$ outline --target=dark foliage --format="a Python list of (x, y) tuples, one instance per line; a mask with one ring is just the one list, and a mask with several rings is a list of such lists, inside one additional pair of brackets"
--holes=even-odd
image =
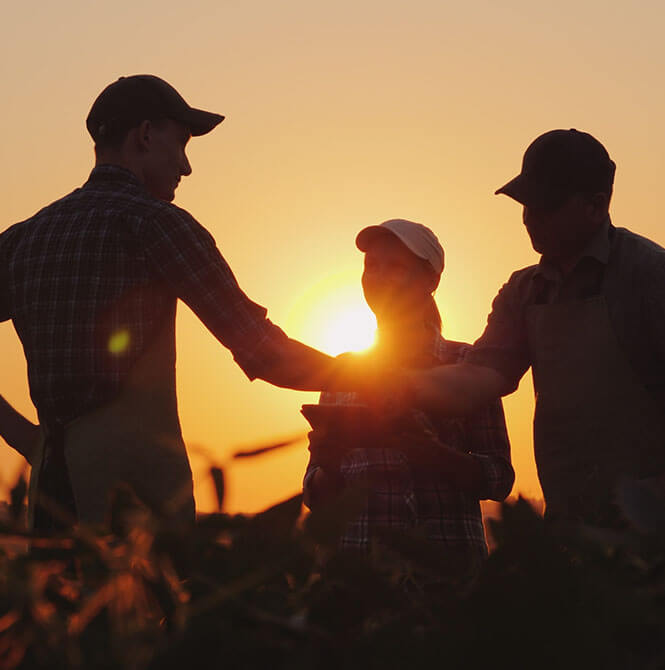
[[(0, 668), (175, 669), (208, 667), (292, 669), (363, 668), (540, 668), (665, 668), (665, 539), (659, 532), (660, 510), (652, 512), (640, 506), (651, 494), (625, 489), (627, 518), (638, 521), (620, 533), (585, 527), (549, 527), (524, 499), (503, 506), (503, 517), (491, 524), (497, 547), (483, 567), (452, 565), (445, 552), (415, 536), (385, 536), (368, 557), (338, 552), (335, 543), (345, 520), (352, 515), (364, 492), (352, 490), (332, 507), (303, 519), (300, 495), (253, 516), (218, 514), (202, 516), (194, 527), (177, 527), (157, 521), (126, 491), (115, 496), (109, 519), (113, 532), (82, 528), (65, 537), (33, 541), (33, 547), (59, 550), (47, 560), (36, 550), (0, 554)], [(13, 515), (1, 528), (5, 543), (27, 539)], [(11, 509), (15, 510), (24, 493), (15, 490)], [(221, 469), (213, 480), (223, 482)]]

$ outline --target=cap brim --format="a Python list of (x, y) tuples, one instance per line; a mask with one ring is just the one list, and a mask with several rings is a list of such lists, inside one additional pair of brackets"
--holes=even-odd
[(504, 194), (522, 204), (526, 204), (532, 194), (528, 180), (523, 174), (519, 174), (503, 186), (495, 191), (495, 195)]
[(224, 120), (225, 116), (197, 109), (191, 108), (185, 112), (180, 120), (188, 127), (193, 136), (200, 136), (206, 134), (211, 131)]
[(372, 242), (378, 237), (389, 235), (398, 239), (401, 239), (394, 232), (384, 227), (377, 225), (371, 226), (365, 228), (359, 232), (356, 238), (356, 245), (359, 250), (365, 252), (368, 250)]
[(566, 195), (569, 191), (565, 186), (548, 183), (540, 179), (531, 178), (524, 174), (520, 174), (495, 192), (495, 194), (503, 194), (507, 195), (519, 203), (526, 206), (543, 208), (553, 210), (557, 208), (565, 199)]

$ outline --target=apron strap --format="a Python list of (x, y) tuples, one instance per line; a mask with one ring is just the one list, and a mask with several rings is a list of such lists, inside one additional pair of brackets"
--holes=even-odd
[(46, 428), (42, 460), (40, 466), (36, 495), (33, 527), (36, 534), (50, 534), (65, 531), (71, 528), (77, 522), (77, 514), (74, 496), (64, 452), (64, 426), (57, 424)]

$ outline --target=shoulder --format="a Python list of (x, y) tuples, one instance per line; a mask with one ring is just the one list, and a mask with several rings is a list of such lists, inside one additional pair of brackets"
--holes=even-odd
[(634, 266), (638, 270), (648, 273), (652, 271), (661, 272), (665, 267), (665, 248), (650, 239), (624, 228), (616, 228), (613, 248), (617, 250), (613, 257), (623, 264)]
[(514, 271), (501, 287), (493, 300), (490, 318), (513, 318), (521, 314), (525, 306), (533, 301), (537, 284), (537, 280), (540, 266), (536, 264)]
[(78, 188), (68, 194), (42, 207), (27, 218), (12, 225), (3, 232), (0, 237), (7, 239), (15, 235), (19, 235), (27, 230), (35, 223), (47, 219), (57, 217), (77, 195), (82, 191)]
[(8, 251), (21, 244), (21, 240), (25, 240), (27, 235), (33, 235), (41, 229), (40, 223), (51, 218), (50, 215), (56, 213), (65, 198), (63, 198), (44, 207), (28, 218), (22, 221), (13, 224), (0, 234), (0, 249)]
[(191, 215), (188, 211), (173, 204), (155, 199), (151, 199), (144, 204), (140, 214), (147, 229), (169, 236), (182, 236), (192, 238), (203, 239), (209, 243), (214, 244), (214, 240), (210, 232)]
[(616, 228), (614, 234), (608, 266), (609, 273), (607, 282), (608, 290), (617, 291), (619, 295), (623, 295), (634, 301), (638, 297), (647, 301), (655, 300), (661, 305), (665, 299), (665, 249), (650, 239), (623, 228)]
[(28, 220), (16, 223), (13, 224), (1, 233), (0, 234), (0, 246), (4, 246), (11, 243), (11, 240), (21, 233), (21, 231), (30, 220), (29, 218)]
[(533, 283), (534, 278), (539, 271), (539, 264), (535, 264), (530, 266), (514, 271), (509, 278), (504, 284), (501, 290), (505, 290), (517, 293), (522, 293), (529, 290)]
[(193, 216), (186, 210), (177, 206), (172, 203), (163, 201), (152, 197), (147, 197), (142, 199), (136, 208), (143, 214), (153, 219), (173, 223), (197, 223)]

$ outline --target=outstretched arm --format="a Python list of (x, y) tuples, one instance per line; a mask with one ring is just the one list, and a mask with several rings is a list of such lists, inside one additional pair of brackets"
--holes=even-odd
[(376, 388), (388, 389), (403, 385), (402, 373), (400, 369), (384, 370), (385, 366), (380, 367), (369, 357), (346, 354), (333, 358), (296, 340), (288, 338), (274, 325), (275, 330), (269, 342), (264, 344), (261, 350), (264, 357), (264, 365), (256, 372), (256, 376), (277, 386), (306, 391), (352, 391), (369, 392)]
[(290, 338), (267, 318), (265, 309), (249, 299), (240, 288), (229, 266), (218, 250), (211, 235), (186, 212), (173, 208), (147, 223), (143, 243), (143, 248), (154, 274), (191, 308), (218, 340), (232, 352), (234, 358), (250, 379), (261, 378), (277, 386), (302, 390), (319, 390), (331, 388), (356, 388), (360, 376), (331, 357)]
[(461, 363), (412, 372), (408, 376), (406, 393), (412, 396), (414, 405), (427, 409), (438, 410), (451, 416), (466, 415), (513, 391), (515, 386), (496, 369), (467, 363)]
[(6, 442), (23, 456), (31, 465), (37, 443), (39, 434), (39, 426), (32, 423), (17, 411), (0, 395), (0, 435)]

